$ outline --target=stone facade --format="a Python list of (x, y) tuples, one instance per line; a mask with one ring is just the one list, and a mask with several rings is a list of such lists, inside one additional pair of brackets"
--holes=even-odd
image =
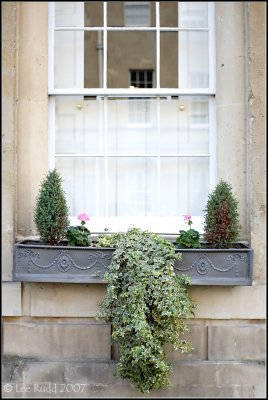
[[(110, 326), (95, 320), (98, 304), (105, 292), (105, 284), (82, 284), (24, 283), (12, 282), (12, 246), (15, 238), (34, 235), (33, 208), (40, 181), (48, 169), (47, 19), (48, 11), (46, 2), (2, 2), (2, 85), (3, 89), (2, 156), (3, 222), (2, 226), (3, 306), (3, 373), (2, 397), (141, 397), (134, 385), (113, 376), (118, 358), (118, 350), (110, 345)], [(196, 316), (189, 324), (190, 329), (188, 336), (194, 347), (193, 353), (180, 354), (167, 347), (168, 356), (173, 366), (170, 389), (153, 392), (145, 397), (227, 397), (266, 398), (265, 373), (266, 264), (265, 211), (265, 77), (266, 69), (264, 53), (265, 45), (265, 2), (216, 2), (217, 164), (217, 175), (231, 182), (238, 194), (243, 238), (249, 241), (254, 250), (253, 285), (249, 287), (191, 287), (190, 295), (198, 304)]]

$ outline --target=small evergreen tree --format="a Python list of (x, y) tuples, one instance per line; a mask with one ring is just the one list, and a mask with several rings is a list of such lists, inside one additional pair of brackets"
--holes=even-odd
[(64, 192), (61, 186), (62, 179), (56, 169), (50, 171), (42, 182), (36, 201), (36, 206), (34, 212), (34, 221), (38, 231), (42, 240), (51, 245), (54, 245), (58, 243), (65, 237), (67, 229), (69, 225), (68, 214), (68, 207)]
[(223, 180), (221, 180), (216, 187), (213, 192), (209, 195), (206, 207), (205, 206), (204, 236), (204, 240), (218, 248), (228, 247), (229, 244), (237, 240), (239, 233), (239, 225), (238, 202), (232, 192), (231, 185)]

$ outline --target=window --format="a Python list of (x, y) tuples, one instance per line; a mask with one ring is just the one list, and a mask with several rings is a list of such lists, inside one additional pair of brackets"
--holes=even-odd
[(130, 72), (130, 86), (140, 88), (153, 88), (153, 71), (151, 70), (133, 70), (131, 71)]
[(63, 185), (66, 192), (72, 217), (86, 211), (91, 217), (90, 226), (91, 232), (99, 232), (107, 228), (111, 231), (126, 229), (132, 225), (162, 233), (177, 235), (182, 214), (189, 213), (195, 217), (195, 228), (202, 230), (202, 215), (208, 194), (215, 182), (214, 49), (214, 4), (210, 2), (143, 2), (92, 1), (88, 2), (49, 2), (49, 24), (50, 28), (49, 49), (50, 146), (49, 153), (49, 168), (57, 167), (63, 178)]
[(139, 26), (143, 27), (150, 26), (150, 2), (146, 2), (138, 1), (140, 2), (131, 1), (129, 2), (125, 2), (125, 26)]

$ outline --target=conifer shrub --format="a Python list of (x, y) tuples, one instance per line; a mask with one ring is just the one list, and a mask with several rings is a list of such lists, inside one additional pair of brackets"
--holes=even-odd
[(231, 185), (222, 179), (209, 196), (204, 212), (204, 232), (203, 237), (205, 241), (213, 245), (217, 248), (227, 248), (238, 239), (240, 226), (239, 225), (238, 202), (233, 193)]
[(40, 239), (47, 243), (47, 244), (54, 245), (60, 242), (66, 236), (66, 232), (69, 225), (68, 214), (69, 210), (68, 209), (65, 193), (61, 187), (62, 179), (60, 175), (56, 169), (48, 172), (41, 184), (38, 195), (36, 199), (36, 205), (34, 211), (34, 221), (37, 229), (40, 235)]

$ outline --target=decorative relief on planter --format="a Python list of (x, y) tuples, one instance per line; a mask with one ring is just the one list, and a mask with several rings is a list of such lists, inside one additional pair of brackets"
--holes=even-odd
[(98, 248), (92, 247), (88, 248), (64, 246), (47, 246), (35, 244), (19, 243), (14, 246), (14, 280), (25, 281), (72, 282), (103, 282), (103, 276), (110, 265), (114, 249)]
[(182, 255), (182, 260), (175, 263), (174, 269), (179, 273), (184, 273), (191, 276), (193, 284), (212, 285), (252, 285), (252, 274), (253, 250), (246, 247), (239, 249), (182, 249), (178, 250)]
[[(103, 283), (103, 276), (108, 269), (112, 259), (114, 249), (110, 248), (86, 247), (73, 247), (65, 245), (53, 246), (42, 245), (41, 242), (27, 241), (14, 244), (14, 255), (13, 278), (16, 281), (49, 282)], [(252, 285), (252, 277), (253, 250), (246, 247), (241, 249), (218, 250), (214, 249), (181, 249), (177, 250), (182, 254), (182, 260), (175, 262), (174, 269), (175, 273), (184, 273), (191, 277), (193, 285)]]

